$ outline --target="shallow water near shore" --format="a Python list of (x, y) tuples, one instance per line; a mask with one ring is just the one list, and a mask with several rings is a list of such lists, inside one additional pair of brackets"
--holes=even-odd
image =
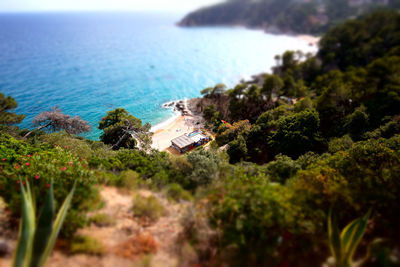
[(96, 127), (98, 122), (108, 111), (118, 107), (123, 107), (137, 117), (154, 125), (160, 123), (173, 116), (172, 110), (162, 108), (162, 104), (168, 101), (199, 96), (199, 90), (223, 82), (229, 87), (242, 79), (258, 73), (268, 71), (275, 64), (274, 56), (290, 49), (311, 52), (316, 51), (316, 47), (311, 47), (304, 39), (292, 37), (266, 34), (261, 31), (229, 27), (217, 27), (183, 28), (177, 27), (173, 24), (180, 19), (179, 15), (131, 13), (34, 13), (32, 14), (0, 14), (0, 92), (13, 96), (20, 104), (16, 112), (28, 115), (20, 127), (31, 127), (32, 118), (39, 113), (57, 105), (67, 114), (80, 116), (92, 125), (92, 132), (84, 135), (91, 139), (98, 139), (100, 132)]

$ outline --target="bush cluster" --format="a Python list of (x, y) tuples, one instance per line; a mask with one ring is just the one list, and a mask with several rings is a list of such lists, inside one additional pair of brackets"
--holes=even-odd
[(54, 191), (56, 203), (60, 204), (70, 191), (75, 180), (79, 182), (67, 216), (66, 223), (63, 228), (61, 234), (66, 237), (70, 237), (74, 233), (76, 229), (85, 225), (86, 219), (86, 211), (96, 207), (99, 197), (96, 187), (96, 179), (93, 172), (89, 168), (87, 162), (63, 148), (58, 146), (52, 148), (47, 145), (35, 146), (16, 139), (8, 135), (0, 133), (0, 137), (2, 140), (0, 147), (0, 154), (2, 157), (0, 164), (0, 193), (6, 202), (12, 215), (15, 216), (20, 215), (21, 199), (19, 188), (20, 178), (24, 184), (28, 180), (32, 186), (32, 191), (37, 203), (42, 204), (52, 178), (54, 182)]

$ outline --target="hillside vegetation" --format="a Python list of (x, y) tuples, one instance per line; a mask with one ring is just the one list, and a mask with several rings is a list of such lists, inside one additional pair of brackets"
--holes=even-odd
[[(388, 11), (380, 11), (333, 28), (321, 39), (319, 52), (315, 56), (289, 51), (278, 57), (273, 74), (266, 74), (263, 86), (240, 84), (227, 90), (222, 84), (203, 90), (204, 100), (198, 106), (207, 122), (207, 127), (217, 135), (207, 149), (200, 148), (179, 157), (149, 148), (148, 126), (122, 109), (109, 112), (98, 124), (104, 131), (102, 141), (91, 141), (64, 131), (52, 132), (34, 131), (24, 140), (27, 131), (11, 125), (24, 118), (12, 111), (17, 102), (1, 95), (0, 170), (0, 195), (6, 204), (11, 229), (16, 232), (21, 209), (20, 182), (29, 182), (40, 206), (52, 178), (56, 202), (61, 203), (77, 180), (76, 189), (61, 235), (63, 253), (105, 253), (93, 240), (77, 236), (78, 231), (92, 222), (101, 225), (129, 225), (139, 218), (142, 228), (151, 227), (151, 233), (158, 232), (152, 227), (177, 205), (165, 208), (166, 199), (172, 203), (183, 203), (180, 220), (182, 228), (170, 243), (172, 253), (178, 253), (182, 266), (345, 266), (399, 266), (400, 157), (400, 13)], [(102, 256), (121, 255), (137, 261), (136, 251), (146, 254), (156, 253), (157, 242), (146, 235), (145, 242), (139, 241), (141, 233), (127, 231), (115, 249)], [(104, 215), (91, 216), (93, 212), (110, 210), (103, 207), (104, 190), (113, 192), (117, 188), (132, 200), (131, 207), (123, 207), (126, 223), (116, 222)], [(124, 133), (128, 130), (138, 132), (136, 139)], [(159, 193), (137, 194), (144, 189)], [(159, 231), (163, 241), (168, 231)]]
[(190, 13), (178, 23), (182, 26), (232, 25), (240, 25), (255, 28), (262, 28), (268, 32), (279, 33), (318, 34), (324, 33), (333, 26), (343, 22), (347, 19), (367, 13), (375, 9), (384, 7), (396, 9), (400, 8), (400, 2), (396, 0), (374, 0), (370, 1), (364, 0), (287, 0), (262, 0), (258, 1), (250, 0), (229, 0), (220, 4), (200, 9)]

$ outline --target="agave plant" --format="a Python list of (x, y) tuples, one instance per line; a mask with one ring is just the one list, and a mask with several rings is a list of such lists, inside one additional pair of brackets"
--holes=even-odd
[(53, 184), (51, 181), (49, 189), (37, 222), (35, 216), (35, 201), (29, 183), (26, 181), (26, 190), (21, 181), (20, 181), (22, 204), (22, 215), (17, 245), (13, 261), (13, 267), (40, 267), (44, 265), (53, 248), (62, 225), (65, 218), (73, 196), (75, 188), (75, 184), (64, 201), (54, 221), (54, 217), (55, 213), (54, 202)]
[(369, 252), (362, 259), (355, 261), (353, 260), (354, 254), (365, 232), (367, 224), (368, 219), (371, 213), (370, 209), (364, 216), (356, 219), (350, 223), (339, 234), (339, 229), (335, 219), (333, 218), (332, 211), (329, 212), (328, 221), (328, 232), (329, 242), (330, 248), (332, 255), (326, 262), (325, 266), (344, 267), (355, 267), (360, 266), (366, 261), (368, 257)]

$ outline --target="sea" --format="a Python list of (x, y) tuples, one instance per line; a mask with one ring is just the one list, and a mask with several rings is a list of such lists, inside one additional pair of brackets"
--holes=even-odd
[(304, 39), (289, 36), (267, 34), (260, 30), (253, 30), (237, 27), (210, 27), (184, 28), (175, 26), (183, 14), (143, 13), (138, 12), (102, 13), (81, 12), (69, 13), (8, 13), (0, 14), (0, 92), (15, 98), (18, 103), (17, 113), (26, 115), (25, 119), (19, 126), (23, 128), (32, 128), (32, 119), (38, 114), (56, 105), (66, 114), (80, 117), (92, 124), (92, 131), (83, 136), (97, 141), (102, 131), (97, 129), (98, 123), (107, 112), (119, 107), (124, 108), (136, 117), (153, 125), (159, 124), (174, 116), (173, 111), (162, 107), (163, 103), (180, 99), (198, 97), (202, 89), (222, 82), (230, 88), (239, 82), (261, 72), (270, 72), (275, 63), (274, 56), (288, 50), (301, 50), (305, 52), (315, 52), (317, 48), (309, 45)]

